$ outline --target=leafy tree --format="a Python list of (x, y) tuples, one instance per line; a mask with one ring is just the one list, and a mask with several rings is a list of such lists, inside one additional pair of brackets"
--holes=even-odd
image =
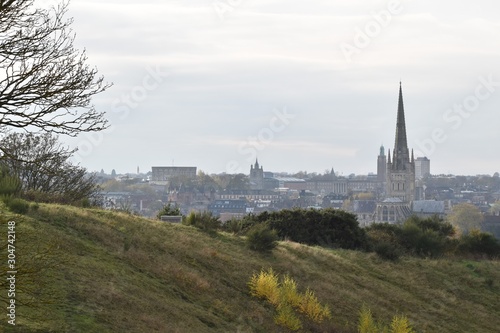
[(97, 77), (97, 69), (88, 67), (85, 51), (81, 52), (74, 48), (73, 44), (75, 36), (71, 28), (72, 20), (63, 18), (67, 11), (68, 2), (63, 2), (56, 7), (49, 9), (36, 8), (33, 0), (11, 0), (0, 2), (0, 85), (0, 127), (33, 128), (44, 131), (75, 136), (81, 132), (99, 131), (108, 127), (103, 112), (99, 112), (90, 104), (91, 97), (107, 89), (110, 85), (103, 82), (103, 77)]
[(464, 234), (468, 233), (474, 229), (480, 229), (484, 218), (479, 209), (475, 206), (467, 203), (462, 203), (464, 204), (459, 204), (453, 207), (452, 211), (447, 217), (447, 221), (460, 230)]
[(99, 188), (95, 181), (95, 176), (87, 173), (85, 168), (73, 165), (68, 160), (75, 150), (70, 150), (60, 145), (55, 135), (48, 133), (39, 134), (31, 133), (10, 133), (0, 141), (0, 149), (4, 155), (0, 157), (2, 164), (6, 166), (12, 174), (19, 178), (21, 182), (22, 195), (29, 199), (40, 201), (52, 201), (64, 203), (72, 203), (96, 195)]

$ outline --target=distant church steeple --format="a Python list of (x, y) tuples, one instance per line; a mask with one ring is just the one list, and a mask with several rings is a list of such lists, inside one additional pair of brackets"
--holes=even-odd
[(397, 115), (395, 141), (394, 148), (391, 155), (390, 149), (388, 152), (386, 184), (386, 195), (390, 197), (400, 198), (403, 202), (410, 202), (414, 200), (415, 196), (415, 165), (413, 151), (410, 153), (408, 147), (406, 131), (405, 117), (401, 81), (400, 83)]
[(405, 170), (409, 161), (410, 163), (410, 156), (407, 141), (404, 108), (401, 83), (400, 81), (399, 97), (398, 104), (397, 119), (395, 141), (394, 149), (393, 151), (392, 170)]

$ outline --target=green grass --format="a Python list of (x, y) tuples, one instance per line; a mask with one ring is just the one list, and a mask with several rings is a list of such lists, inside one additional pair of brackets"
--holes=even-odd
[[(351, 251), (325, 249), (281, 241), (271, 254), (260, 254), (248, 249), (245, 239), (228, 234), (209, 235), (191, 227), (170, 224), (107, 211), (41, 204), (39, 209), (22, 216), (13, 214), (0, 207), (0, 234), (2, 254), (6, 261), (6, 221), (16, 220), (18, 271), (18, 292), (15, 299), (27, 303), (17, 307), (17, 326), (14, 330), (3, 318), (0, 323), (0, 331), (13, 332), (275, 332), (281, 329), (274, 322), (274, 309), (265, 302), (251, 296), (247, 284), (253, 274), (272, 267), (276, 273), (291, 276), (302, 289), (310, 288), (321, 303), (329, 306), (333, 319), (308, 329), (320, 332), (356, 332), (358, 316), (363, 303), (370, 308), (376, 320), (388, 323), (396, 313), (406, 315), (417, 332), (496, 332), (500, 324), (500, 261), (402, 259), (397, 262), (382, 261), (374, 254)], [(5, 301), (5, 286), (2, 278), (0, 301)]]

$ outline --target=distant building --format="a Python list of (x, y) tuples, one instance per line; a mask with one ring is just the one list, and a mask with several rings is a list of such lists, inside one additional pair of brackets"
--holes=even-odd
[(430, 217), (436, 215), (442, 218), (445, 216), (445, 201), (425, 200), (419, 200), (417, 201), (413, 201), (412, 208), (413, 214), (423, 218)]
[(216, 200), (208, 206), (208, 210), (215, 216), (220, 217), (221, 214), (228, 213), (242, 215), (246, 214), (247, 210), (247, 200)]
[(430, 160), (426, 157), (418, 157), (415, 161), (415, 178), (417, 179), (421, 179), (425, 177), (430, 175)]
[(167, 182), (173, 178), (180, 177), (178, 178), (194, 179), (196, 178), (197, 168), (195, 167), (169, 167), (152, 167), (152, 171), (151, 182)]
[(385, 153), (385, 149), (383, 145), (380, 148), (380, 152), (377, 161), (377, 180), (380, 182), (384, 182), (386, 181), (387, 173), (387, 161)]
[(250, 189), (255, 190), (263, 190), (264, 188), (264, 171), (262, 166), (259, 166), (258, 160), (256, 160), (255, 165), (251, 165), (249, 180), (250, 184)]

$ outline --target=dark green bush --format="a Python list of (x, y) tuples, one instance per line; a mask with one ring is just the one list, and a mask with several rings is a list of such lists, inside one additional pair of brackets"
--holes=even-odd
[(387, 260), (395, 261), (399, 259), (403, 252), (400, 247), (388, 241), (381, 241), (374, 245), (373, 251), (381, 258)]
[(191, 213), (186, 216), (183, 220), (183, 225), (193, 226), (197, 228), (206, 232), (214, 232), (221, 226), (220, 221), (218, 217), (213, 216), (213, 215), (210, 211), (196, 212), (192, 211)]
[(247, 215), (242, 218), (233, 218), (223, 224), (221, 227), (222, 230), (228, 232), (238, 235), (242, 235), (246, 234), (249, 229), (253, 226), (257, 224), (262, 223), (256, 220), (256, 215)]
[(454, 233), (453, 227), (448, 223), (437, 217), (423, 218), (412, 216), (402, 225), (396, 224), (374, 224), (366, 229), (371, 250), (376, 252), (382, 257), (393, 256), (392, 252), (402, 255), (404, 254), (415, 256), (436, 258), (442, 256), (453, 248), (453, 242), (451, 237)]
[(180, 209), (177, 205), (172, 206), (170, 202), (168, 204), (164, 205), (164, 207), (159, 211), (157, 215), (157, 219), (161, 219), (161, 216), (178, 216), (182, 215)]
[(467, 234), (462, 235), (459, 240), (458, 249), (459, 253), (464, 254), (470, 254), (474, 255), (485, 256), (489, 258), (496, 258), (500, 257), (500, 243), (492, 234), (488, 233), (481, 232), (478, 230), (473, 230)]
[(268, 225), (262, 223), (256, 225), (249, 229), (247, 233), (247, 244), (250, 249), (261, 252), (269, 252), (273, 250), (277, 245), (278, 236), (275, 230), (270, 229)]
[(360, 228), (355, 215), (340, 210), (330, 209), (293, 209), (291, 210), (283, 210), (276, 212), (261, 214), (254, 218), (259, 222), (267, 221), (270, 227), (277, 231), (278, 236), (282, 239), (288, 239), (293, 241), (310, 245), (317, 245), (334, 248), (357, 249), (364, 249), (368, 246), (366, 235), (363, 229)]

